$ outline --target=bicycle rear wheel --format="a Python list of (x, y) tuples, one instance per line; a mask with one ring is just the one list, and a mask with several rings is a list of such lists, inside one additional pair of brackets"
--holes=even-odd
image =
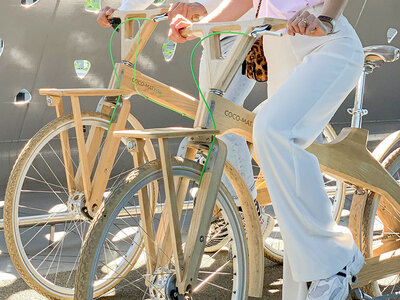
[[(67, 134), (70, 147), (68, 154), (73, 164), (72, 168), (76, 175), (79, 168), (79, 159), (75, 134), (75, 128), (72, 115), (67, 115), (51, 122), (40, 130), (26, 145), (20, 154), (15, 164), (7, 186), (4, 209), (4, 225), (6, 241), (10, 256), (18, 272), (31, 288), (52, 299), (73, 299), (74, 279), (81, 247), (90, 223), (80, 210), (84, 205), (83, 193), (78, 183), (74, 191), (69, 191), (67, 187), (67, 179), (60, 140), (62, 133)], [(94, 132), (99, 136), (99, 141), (94, 150), (89, 155), (95, 169), (102, 150), (110, 117), (99, 113), (90, 112), (81, 114), (86, 141)], [(131, 155), (123, 144), (118, 151), (105, 194), (105, 198), (114, 187), (117, 182), (133, 169), (133, 160)], [(150, 144), (146, 149), (146, 155), (153, 159), (155, 155)], [(132, 128), (140, 124), (131, 117)]]
[[(160, 248), (158, 243), (153, 239), (156, 247), (155, 272), (148, 275), (146, 266), (148, 258), (145, 251), (137, 251), (143, 245), (137, 242), (143, 235), (156, 236), (165, 202), (161, 164), (158, 160), (150, 162), (134, 171), (118, 187), (106, 201), (98, 212), (85, 241), (76, 278), (75, 293), (75, 299), (94, 299), (110, 289), (106, 284), (100, 285), (109, 277), (120, 283), (111, 292), (120, 296), (127, 295), (127, 299), (176, 299), (168, 298), (174, 291), (174, 282), (175, 258), (164, 248)], [(237, 208), (226, 188), (221, 184), (217, 199), (218, 211), (214, 211), (214, 216), (222, 216), (226, 222), (226, 228), (230, 237), (216, 253), (204, 253), (201, 263), (198, 278), (193, 279), (192, 294), (188, 299), (247, 299), (248, 276), (246, 238)], [(173, 176), (178, 193), (185, 196), (180, 218), (180, 226), (184, 248), (191, 221), (202, 166), (192, 161), (185, 160), (181, 158), (174, 158), (172, 162)], [(139, 214), (130, 214), (122, 219), (117, 217), (129, 207), (138, 207), (138, 196), (139, 192), (155, 182), (160, 187), (156, 205), (156, 210), (152, 223), (153, 232), (144, 232)], [(93, 286), (102, 286), (102, 290), (93, 291)], [(210, 236), (204, 239), (210, 241), (214, 237)], [(169, 235), (169, 232), (163, 232), (163, 235)], [(163, 263), (159, 262), (164, 259)]]
[[(375, 194), (371, 193), (368, 198), (365, 209), (362, 227), (362, 251), (365, 258), (377, 256), (386, 253), (389, 255), (395, 251), (399, 251), (400, 247), (400, 212), (385, 199), (379, 197)], [(366, 293), (372, 296), (388, 295), (400, 291), (400, 272), (377, 281), (374, 281), (364, 288)], [(397, 148), (384, 160), (383, 165), (390, 174), (400, 183), (400, 148)]]

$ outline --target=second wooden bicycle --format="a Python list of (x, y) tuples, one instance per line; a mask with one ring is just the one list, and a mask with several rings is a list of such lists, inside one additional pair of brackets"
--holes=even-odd
[[(207, 36), (211, 33), (229, 30), (247, 33), (238, 38), (227, 58), (220, 60), (219, 38), (209, 38), (203, 42), (209, 69), (213, 76), (214, 90), (209, 92), (205, 103), (200, 102), (197, 111), (194, 128), (170, 128), (116, 131), (113, 136), (127, 139), (136, 161), (144, 163), (143, 147), (148, 139), (158, 139), (161, 159), (146, 163), (128, 175), (100, 208), (90, 229), (82, 251), (75, 288), (75, 299), (92, 299), (101, 295), (93, 288), (113, 277), (122, 286), (130, 285), (129, 299), (245, 299), (249, 296), (261, 297), (263, 280), (262, 245), (259, 228), (249, 192), (233, 167), (225, 162), (227, 148), (217, 138), (213, 147), (213, 136), (229, 131), (241, 134), (251, 143), (253, 113), (231, 103), (222, 96), (257, 35), (272, 34), (286, 24), (282, 20), (268, 19), (236, 23), (195, 24), (185, 33), (198, 36)], [(400, 198), (399, 172), (400, 168), (400, 149), (388, 153), (399, 141), (400, 133), (395, 131), (376, 151), (373, 156), (366, 148), (368, 130), (361, 129), (362, 105), (362, 90), (365, 74), (385, 62), (391, 62), (399, 59), (399, 49), (387, 46), (365, 49), (365, 71), (361, 79), (354, 107), (352, 127), (344, 129), (333, 142), (326, 144), (315, 143), (307, 149), (318, 157), (322, 169), (325, 173), (354, 187), (356, 191), (352, 201), (349, 224), (356, 242), (366, 257), (366, 264), (353, 283), (352, 296), (356, 299), (370, 299), (366, 292), (373, 296), (388, 295), (377, 299), (388, 299), (396, 296), (395, 292), (399, 287), (399, 275), (400, 257), (398, 237)], [(204, 254), (207, 234), (212, 218), (221, 214), (227, 222), (230, 239), (225, 246), (213, 254)], [(240, 216), (220, 182), (222, 171), (225, 171), (240, 199), (247, 231), (242, 228)], [(169, 149), (169, 138), (190, 137), (191, 141), (185, 158), (172, 158)], [(132, 88), (132, 80), (136, 75), (132, 67), (120, 65), (121, 92)], [(204, 173), (202, 167), (192, 161), (197, 150), (208, 153), (209, 161)], [(160, 188), (156, 198), (158, 211), (153, 214), (148, 196), (150, 188), (156, 183)], [(138, 205), (141, 210), (140, 216), (128, 215), (124, 219), (120, 216), (133, 205)], [(193, 210), (188, 213), (184, 206), (193, 198)], [(136, 231), (144, 240), (143, 245), (136, 242)], [(106, 292), (115, 285), (103, 286), (102, 292)], [(124, 232), (121, 240), (114, 239), (120, 232)], [(136, 229), (135, 234), (130, 234), (128, 228)], [(137, 255), (134, 260), (130, 259), (132, 251)], [(217, 129), (210, 129), (214, 119)], [(385, 157), (383, 165), (378, 161)]]

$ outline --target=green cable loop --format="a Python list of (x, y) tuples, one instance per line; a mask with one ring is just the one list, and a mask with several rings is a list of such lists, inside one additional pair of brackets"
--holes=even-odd
[[(116, 77), (119, 90), (121, 87), (119, 77), (116, 70), (115, 63), (113, 58), (112, 47), (112, 42), (115, 34), (120, 27), (121, 26), (125, 23), (129, 21), (136, 20), (138, 24), (138, 36), (136, 50), (135, 54), (134, 71), (134, 86), (137, 93), (144, 98), (153, 102), (163, 107), (173, 111), (188, 118), (193, 119), (193, 118), (176, 110), (156, 101), (156, 100), (150, 98), (144, 95), (138, 91), (136, 84), (136, 66), (138, 54), (139, 45), (141, 29), (141, 25), (139, 21), (140, 20), (144, 20), (153, 21), (152, 19), (146, 18), (130, 18), (120, 23), (113, 31), (110, 40), (109, 45), (110, 43), (110, 56), (113, 67), (114, 73)], [(113, 110), (109, 124), (108, 129), (109, 131), (116, 109), (118, 104), (120, 100), (121, 95), (119, 95), (117, 101), (116, 105)]]
[[(191, 70), (194, 81), (201, 97), (206, 106), (208, 112), (210, 116), (213, 123), (214, 129), (216, 129), (216, 124), (210, 108), (208, 104), (205, 99), (204, 95), (201, 90), (197, 79), (194, 71), (193, 62), (194, 54), (196, 50), (203, 41), (208, 38), (214, 35), (221, 34), (228, 34), (245, 35), (247, 36), (248, 34), (240, 32), (225, 31), (221, 31), (219, 32), (215, 32), (208, 35), (202, 38), (194, 47), (191, 54), (190, 61)], [(211, 155), (207, 155), (206, 160), (202, 169), (202, 170), (199, 181), (199, 188), (210, 156)], [(211, 153), (213, 149), (216, 137), (214, 135), (211, 143), (209, 153)]]
[[(141, 27), (139, 20), (146, 20), (153, 21), (152, 19), (146, 18), (129, 18), (118, 25), (114, 30), (111, 36), (110, 41), (110, 56), (113, 67), (114, 73), (116, 77), (119, 89), (121, 89), (120, 81), (116, 69), (112, 51), (112, 42), (115, 34), (119, 27), (125, 23), (129, 21), (136, 20), (138, 24), (138, 36), (136, 50), (135, 54), (134, 69), (134, 85), (135, 89), (138, 94), (146, 99), (151, 101), (159, 105), (192, 119), (194, 119), (174, 109), (160, 103), (144, 95), (138, 91), (136, 84), (136, 68), (138, 55)], [(191, 54), (190, 59), (190, 65), (193, 78), (202, 100), (205, 104), (208, 112), (210, 116), (213, 123), (214, 129), (216, 129), (216, 124), (210, 108), (208, 104), (205, 99), (204, 95), (200, 88), (197, 78), (195, 74), (193, 64), (195, 51), (204, 40), (214, 35), (220, 34), (224, 34), (249, 35), (241, 32), (223, 31), (212, 33), (202, 38), (194, 47)], [(202, 170), (199, 181), (199, 188), (210, 156), (208, 154)], [(109, 130), (117, 107), (120, 101), (121, 95), (119, 95), (116, 104), (112, 113), (108, 128)], [(211, 153), (213, 149), (215, 142), (215, 135), (212, 141), (210, 147), (209, 153)]]

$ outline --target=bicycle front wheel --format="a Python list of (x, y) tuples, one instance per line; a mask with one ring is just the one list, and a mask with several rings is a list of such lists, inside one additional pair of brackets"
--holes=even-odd
[[(371, 193), (366, 203), (362, 228), (362, 251), (365, 258), (374, 257), (386, 253), (391, 256), (393, 251), (399, 251), (400, 247), (400, 212), (385, 199)], [(398, 273), (373, 282), (364, 288), (367, 293), (372, 296), (378, 296), (391, 294), (400, 291), (400, 269)], [(400, 183), (400, 148), (397, 148), (384, 160), (383, 165), (392, 176)]]
[[(175, 273), (175, 257), (164, 247), (160, 247), (161, 241), (156, 239), (158, 229), (166, 227), (160, 226), (162, 214), (165, 208), (165, 198), (161, 163), (157, 160), (149, 163), (132, 172), (117, 188), (100, 209), (90, 229), (83, 247), (76, 278), (75, 293), (75, 300), (96, 298), (108, 290), (107, 279), (112, 278), (118, 283), (112, 291), (112, 296), (116, 294), (120, 297), (126, 295), (126, 299), (179, 299), (171, 296), (176, 288), (174, 283)], [(218, 211), (214, 211), (213, 218), (223, 218), (229, 237), (216, 253), (204, 253), (201, 262), (198, 278), (194, 278), (191, 293), (186, 299), (247, 299), (248, 276), (247, 262), (248, 258), (245, 235), (237, 208), (226, 188), (221, 184), (217, 199)], [(185, 160), (181, 158), (174, 158), (172, 162), (173, 176), (178, 195), (184, 195), (184, 200), (180, 215), (180, 227), (184, 249), (192, 219), (196, 193), (198, 189), (198, 181), (202, 170), (202, 166), (192, 161)], [(155, 214), (151, 223), (153, 232), (145, 232), (141, 222), (138, 195), (154, 183), (161, 187), (157, 199)], [(137, 241), (146, 235), (151, 239), (150, 243), (154, 243), (156, 256), (153, 261), (155, 268), (154, 272), (148, 273), (147, 268), (150, 258), (144, 250), (142, 254), (138, 249), (144, 246)], [(138, 211), (127, 214), (127, 207), (137, 207)], [(92, 286), (103, 287), (103, 290), (94, 291)], [(169, 231), (162, 231), (161, 237), (169, 235)], [(205, 240), (210, 241), (215, 236), (208, 236)], [(123, 214), (125, 218), (119, 218)]]
[[(6, 192), (4, 211), (4, 225), (6, 242), (10, 257), (20, 275), (30, 287), (49, 298), (56, 299), (73, 299), (74, 278), (77, 267), (81, 247), (90, 223), (90, 219), (84, 216), (81, 210), (85, 201), (79, 181), (75, 175), (80, 172), (75, 126), (72, 114), (54, 120), (41, 129), (26, 145), (19, 156), (11, 173)], [(81, 114), (86, 142), (88, 146), (96, 140), (96, 144), (88, 154), (93, 170), (98, 162), (104, 143), (110, 118), (102, 113), (86, 112)], [(134, 168), (132, 155), (127, 151), (123, 142), (118, 150), (104, 197), (110, 193), (116, 183)], [(64, 154), (70, 159), (75, 186), (71, 192), (67, 185), (67, 174), (70, 174), (64, 163)], [(60, 141), (66, 137), (70, 148), (63, 153)], [(130, 122), (132, 127), (137, 127), (138, 123)], [(153, 155), (148, 150), (145, 155)]]

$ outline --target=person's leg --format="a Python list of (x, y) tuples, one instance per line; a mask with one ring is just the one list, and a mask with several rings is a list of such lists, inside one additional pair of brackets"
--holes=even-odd
[[(333, 36), (318, 38), (299, 36), (280, 39), (266, 37), (264, 46), (267, 58), (277, 57), (268, 70), (274, 70), (272, 83), (269, 87), (272, 96), (257, 108), (253, 134), (256, 153), (266, 180), (285, 244), (286, 262), (290, 267), (292, 277), (295, 282), (304, 282), (327, 278), (337, 273), (352, 260), (355, 252), (354, 244), (350, 231), (346, 228), (336, 224), (331, 214), (330, 202), (325, 190), (317, 158), (304, 149), (312, 143), (327, 124), (342, 102), (355, 85), (363, 64), (363, 54), (361, 45), (356, 35), (343, 16), (338, 23), (341, 33)], [(284, 66), (286, 60), (298, 60), (300, 64), (293, 70)], [(279, 67), (284, 71), (279, 74)], [(283, 85), (280, 79), (285, 78)]]

